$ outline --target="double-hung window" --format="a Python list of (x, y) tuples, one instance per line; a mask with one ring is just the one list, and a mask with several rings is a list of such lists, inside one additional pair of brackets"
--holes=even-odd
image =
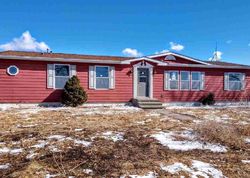
[(226, 90), (235, 91), (243, 90), (244, 88), (245, 78), (245, 74), (241, 73), (235, 73), (231, 72), (233, 73), (225, 73), (225, 88)]
[(60, 64), (55, 64), (55, 82), (54, 80), (55, 84), (55, 88), (59, 89), (64, 88), (64, 87), (66, 83), (70, 77), (70, 65)]
[(168, 76), (169, 74), (169, 81), (168, 79), (169, 85), (169, 89), (172, 90), (178, 90), (179, 88), (179, 72), (177, 71), (169, 71)]
[(182, 71), (180, 72), (181, 74), (181, 81), (180, 86), (181, 90), (189, 90), (190, 88), (190, 72), (186, 71)]
[(194, 90), (201, 90), (202, 88), (202, 73), (200, 72), (191, 72), (191, 89)]
[(96, 89), (109, 89), (110, 78), (109, 73), (109, 67), (107, 66), (96, 66)]

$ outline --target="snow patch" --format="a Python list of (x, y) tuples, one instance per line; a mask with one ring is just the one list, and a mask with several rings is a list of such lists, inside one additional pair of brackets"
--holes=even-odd
[(192, 135), (191, 136), (190, 132), (184, 132), (177, 134), (179, 133), (173, 132), (159, 132), (150, 136), (154, 138), (157, 140), (164, 146), (170, 147), (168, 148), (170, 149), (184, 151), (192, 150), (196, 149), (205, 150), (209, 150), (213, 152), (225, 152), (227, 151), (225, 147), (217, 144), (204, 143), (204, 142), (190, 140), (180, 141), (175, 140), (175, 137), (173, 136), (180, 136), (185, 137), (186, 135), (186, 138), (193, 139), (196, 137)]
[(189, 173), (192, 178), (204, 177), (207, 178), (211, 177), (216, 178), (223, 178), (225, 177), (221, 171), (213, 167), (211, 164), (195, 160), (192, 160), (192, 166), (190, 167), (182, 163), (175, 163), (171, 165), (167, 166), (161, 165), (161, 169), (172, 174), (175, 174), (181, 172), (181, 171)]
[(6, 164), (0, 165), (0, 170), (7, 169), (12, 165), (8, 163)]
[(124, 140), (123, 135), (124, 134), (120, 132), (116, 132), (109, 131), (102, 133), (102, 136), (101, 137), (106, 139), (111, 140), (114, 142)]
[(76, 144), (83, 145), (87, 147), (91, 145), (93, 143), (83, 140), (74, 140), (75, 145)]
[(246, 163), (244, 164), (250, 163), (250, 160), (242, 160), (242, 163)]
[(93, 172), (93, 170), (89, 169), (83, 169), (83, 172), (87, 174), (92, 174)]
[[(130, 175), (127, 177), (134, 178), (156, 178), (157, 176), (155, 173), (150, 171), (147, 175), (139, 176), (141, 175)], [(122, 176), (119, 178), (124, 178), (127, 176)]]
[(246, 138), (245, 141), (245, 142), (250, 144), (250, 138)]
[(10, 149), (6, 147), (2, 148), (0, 148), (0, 154), (8, 154), (17, 155), (23, 151), (24, 150), (20, 148)]

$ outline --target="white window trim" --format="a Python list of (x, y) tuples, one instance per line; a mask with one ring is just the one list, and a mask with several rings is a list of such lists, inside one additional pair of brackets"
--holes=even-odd
[[(7, 73), (11, 76), (17, 76), (15, 75), (19, 74), (19, 68), (15, 65), (10, 65), (7, 69)], [(10, 69), (11, 67), (15, 67), (17, 70), (18, 71), (14, 74), (10, 73)]]
[[(179, 86), (180, 90), (185, 91), (189, 91), (190, 89), (190, 81), (191, 83), (190, 76), (190, 71), (180, 71), (180, 79), (179, 77), (180, 83), (180, 88)], [(182, 85), (182, 81), (187, 82), (188, 81), (189, 83), (189, 88), (187, 89), (182, 89), (181, 87)], [(182, 73), (185, 73), (183, 72), (188, 73), (188, 76), (189, 80), (184, 80), (181, 79)]]
[[(169, 73), (169, 77), (167, 83), (168, 81), (169, 89), (169, 90), (173, 91), (177, 91), (180, 90), (180, 71), (176, 70), (168, 70), (170, 71), (166, 71)], [(174, 80), (178, 82), (178, 88), (176, 89), (171, 89), (170, 83), (170, 72), (177, 72), (177, 74), (178, 80)]]
[(96, 85), (96, 77), (97, 79), (96, 74), (96, 68), (99, 67), (108, 67), (108, 77), (97, 77), (100, 78), (109, 78), (110, 81), (110, 66), (96, 65), (94, 67), (94, 89), (97, 90), (112, 90), (109, 88), (97, 88)]
[[(245, 88), (243, 89), (235, 90), (231, 90), (229, 86), (229, 81), (230, 83), (229, 77), (230, 79), (230, 74), (241, 74), (243, 77), (244, 73), (240, 72), (228, 72), (228, 80), (227, 78), (228, 86), (228, 91), (241, 91), (245, 90)], [(244, 84), (245, 80), (243, 80), (241, 81), (240, 82), (244, 87)], [(224, 76), (225, 78), (225, 74), (224, 72)]]
[(71, 74), (70, 69), (71, 71), (70, 66), (70, 64), (54, 64), (53, 76), (53, 80), (54, 84), (53, 83), (54, 89), (65, 89), (63, 88), (56, 88), (56, 84), (55, 86), (56, 82), (56, 77), (60, 78), (61, 77), (67, 78), (64, 76), (55, 76), (55, 67), (56, 65), (60, 65), (69, 66), (69, 79), (71, 76), (70, 72)]
[[(190, 88), (191, 86), (191, 91), (202, 91), (201, 88), (202, 76), (202, 72), (198, 71), (192, 71), (191, 74), (191, 84)], [(200, 82), (199, 89), (193, 89), (192, 86), (192, 82), (195, 81), (199, 81)], [(199, 80), (193, 80), (192, 78), (192, 74), (194, 73), (198, 73), (199, 75)]]

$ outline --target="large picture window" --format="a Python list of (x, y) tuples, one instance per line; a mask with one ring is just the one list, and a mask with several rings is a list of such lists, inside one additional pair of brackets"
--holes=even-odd
[(228, 84), (228, 89), (234, 91), (240, 90), (244, 89), (244, 74), (242, 73), (228, 73), (228, 81), (226, 82), (228, 82), (227, 86)]
[(181, 90), (189, 90), (190, 88), (190, 72), (185, 71), (181, 71)]
[(109, 89), (109, 79), (110, 81), (109, 72), (109, 67), (107, 66), (96, 66), (96, 88), (99, 89)]
[(169, 74), (169, 89), (172, 90), (178, 90), (179, 88), (179, 72), (177, 71), (170, 71)]
[(205, 73), (203, 72), (199, 72), (193, 71), (195, 72), (185, 71), (165, 71), (164, 73), (165, 77), (165, 81), (164, 88), (166, 90), (198, 90), (196, 91), (204, 90), (205, 78)]
[(64, 88), (64, 87), (66, 83), (70, 77), (70, 66), (68, 65), (63, 65), (65, 64), (60, 65), (56, 64), (55, 67), (55, 88), (60, 89)]

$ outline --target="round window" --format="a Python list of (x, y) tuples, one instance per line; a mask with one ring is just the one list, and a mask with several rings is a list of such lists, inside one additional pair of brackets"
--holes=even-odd
[(9, 66), (7, 69), (7, 73), (10, 75), (16, 75), (20, 72), (19, 71), (18, 67), (17, 67), (13, 65)]

